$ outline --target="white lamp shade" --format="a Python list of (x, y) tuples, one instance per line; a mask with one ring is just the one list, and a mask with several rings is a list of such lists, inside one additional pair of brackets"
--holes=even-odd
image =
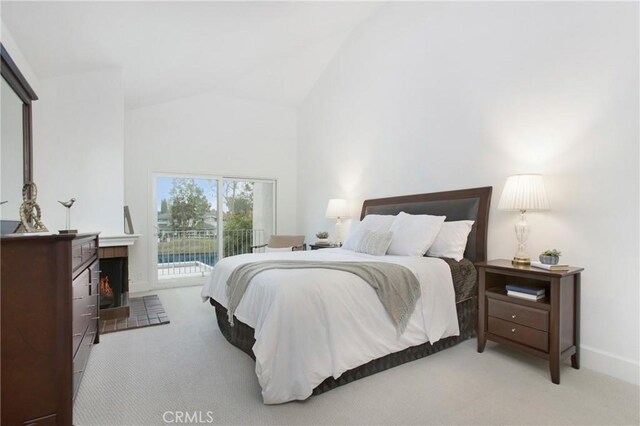
[(328, 218), (342, 218), (347, 217), (349, 213), (348, 208), (347, 201), (343, 199), (330, 199), (328, 203), (325, 215)]
[(508, 177), (500, 199), (498, 209), (503, 210), (517, 210), (521, 211), (540, 210), (545, 210), (549, 209), (549, 204), (547, 195), (542, 176), (538, 174), (523, 174)]

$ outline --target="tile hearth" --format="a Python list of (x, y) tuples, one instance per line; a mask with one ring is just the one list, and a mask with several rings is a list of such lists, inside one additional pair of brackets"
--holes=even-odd
[(128, 318), (121, 318), (100, 320), (100, 333), (102, 334), (119, 331), (152, 326), (166, 324), (170, 323), (169, 319), (159, 298), (156, 294), (137, 298), (129, 298), (130, 314)]

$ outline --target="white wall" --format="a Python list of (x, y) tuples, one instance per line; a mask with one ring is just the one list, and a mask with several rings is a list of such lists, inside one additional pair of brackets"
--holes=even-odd
[(125, 160), (126, 202), (130, 207), (135, 230), (144, 234), (131, 250), (130, 266), (131, 291), (145, 290), (152, 285), (155, 278), (154, 263), (150, 262), (150, 236), (154, 233), (152, 219), (156, 209), (152, 205), (152, 174), (160, 172), (182, 174), (267, 178), (277, 179), (277, 204), (278, 214), (277, 229), (279, 233), (294, 232), (296, 225), (296, 111), (290, 108), (274, 106), (267, 104), (207, 94), (128, 111), (125, 122)]
[(1, 42), (28, 82), (31, 87), (33, 88), (37, 95), (39, 95), (39, 79), (33, 70), (30, 64), (24, 56), (21, 50), (14, 40), (13, 36), (3, 21), (0, 21), (1, 27)]
[(584, 266), (582, 304), (582, 365), (637, 383), (639, 350), (639, 224), (638, 3), (555, 3), (486, 2), (480, 3), (395, 3), (386, 5), (352, 34), (314, 88), (299, 112), (298, 179), (298, 226), (311, 242), (317, 230), (333, 230), (334, 221), (323, 218), (328, 198), (349, 198), (353, 216), (358, 218), (362, 199), (492, 185), (494, 189), (490, 219), (489, 258), (511, 258), (517, 248), (513, 227), (518, 215), (495, 210), (507, 175), (537, 171), (545, 176), (552, 211), (528, 214), (532, 230), (529, 247), (533, 256), (545, 248), (559, 248), (569, 264)]
[(33, 104), (33, 176), (38, 188), (38, 202), (42, 210), (43, 222), (52, 233), (65, 228), (65, 209), (57, 201), (74, 197), (78, 200), (72, 209), (71, 226), (81, 232), (101, 231), (103, 235), (123, 234), (124, 173), (123, 168), (124, 131), (124, 99), (121, 71), (113, 69), (69, 75), (40, 80), (23, 55), (8, 29), (3, 22), (2, 27), (2, 42), (39, 98)]
[(123, 164), (124, 138), (124, 100), (121, 71), (114, 69), (107, 69), (40, 80), (39, 100), (35, 102), (33, 114), (34, 126), (33, 156), (34, 180), (38, 186), (38, 201), (42, 209), (44, 223), (52, 233), (65, 228), (66, 211), (57, 201), (74, 197), (77, 201), (71, 209), (71, 228), (80, 232), (101, 231), (103, 236), (123, 234), (124, 177)]
[[(19, 220), (19, 209), (22, 202), (23, 171), (22, 158), (23, 131), (22, 122), (22, 102), (3, 79), (0, 94), (2, 98), (2, 120), (7, 120), (0, 123), (1, 129), (2, 158), (0, 167), (2, 178), (0, 193), (0, 199), (8, 202), (0, 206), (0, 218), (7, 220)], [(1, 20), (1, 42), (37, 95), (39, 91), (39, 80), (16, 43), (11, 33)], [(7, 180), (7, 176), (12, 177)]]

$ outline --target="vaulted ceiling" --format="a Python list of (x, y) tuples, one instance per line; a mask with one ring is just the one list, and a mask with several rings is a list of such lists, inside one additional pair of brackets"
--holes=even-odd
[(130, 109), (188, 96), (209, 92), (290, 106), (300, 105), (328, 64), (357, 25), (375, 12), (381, 3), (363, 2), (201, 2), (153, 1), (131, 2), (99, 2), (1, 1), (2, 19), (40, 80), (67, 74), (114, 67), (122, 70), (126, 107)]

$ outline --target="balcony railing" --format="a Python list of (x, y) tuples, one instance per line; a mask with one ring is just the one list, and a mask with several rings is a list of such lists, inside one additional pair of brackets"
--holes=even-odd
[[(190, 277), (204, 276), (210, 272), (212, 268), (219, 259), (217, 231), (211, 230), (190, 230), (186, 231), (168, 230), (159, 230), (158, 235), (158, 275), (160, 279), (165, 278)], [(264, 230), (256, 230), (246, 229), (244, 230), (224, 230), (223, 235), (223, 248), (225, 257), (251, 252), (251, 246), (263, 244)]]

